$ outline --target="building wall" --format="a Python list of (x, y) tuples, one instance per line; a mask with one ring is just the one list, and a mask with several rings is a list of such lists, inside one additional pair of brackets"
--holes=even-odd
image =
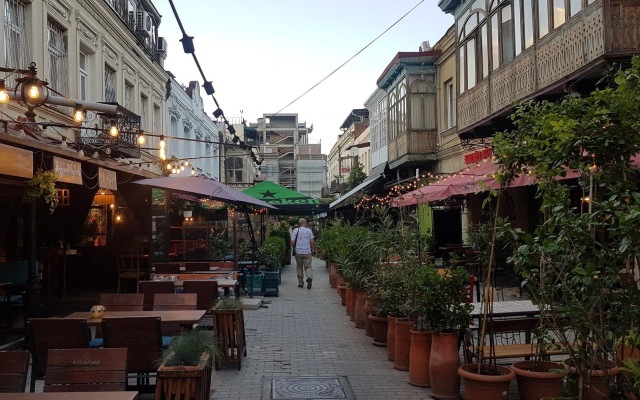
[(387, 120), (387, 103), (386, 92), (378, 87), (365, 103), (365, 107), (369, 110), (370, 118), (370, 136), (371, 168), (388, 161)]
[(354, 145), (357, 146), (357, 162), (363, 165), (363, 171), (369, 176), (371, 169), (371, 163), (370, 138), (370, 126), (367, 125), (357, 136), (354, 141)]
[[(208, 143), (167, 138), (167, 158), (174, 156), (181, 160), (189, 158), (189, 162), (195, 169), (197, 175), (202, 174), (220, 180), (220, 139), (224, 137), (217, 126), (204, 111), (202, 98), (200, 92), (200, 84), (196, 81), (190, 82), (188, 87), (184, 87), (172, 78), (170, 95), (166, 102), (167, 108), (167, 119), (165, 123), (167, 127), (167, 136), (172, 136), (187, 139), (212, 142)], [(190, 174), (192, 170), (188, 169), (181, 174)]]
[[(163, 67), (165, 53), (154, 51), (147, 52), (137, 39), (135, 21), (132, 30), (105, 1), (57, 0), (23, 2), (19, 0), (5, 0), (0, 2), (5, 16), (1, 20), (0, 54), (3, 55), (2, 65), (9, 68), (26, 69), (31, 61), (36, 63), (39, 78), (54, 83), (65, 97), (93, 102), (107, 101), (105, 86), (105, 75), (107, 70), (113, 71), (112, 79), (114, 100), (132, 112), (141, 116), (141, 127), (145, 132), (160, 134), (165, 131), (165, 85), (168, 76)], [(6, 18), (13, 18), (15, 9), (23, 11), (27, 29), (20, 28), (20, 37), (24, 37), (26, 50), (18, 65), (12, 65), (17, 58), (5, 56), (13, 50), (6, 45), (17, 42), (14, 35), (8, 41), (4, 38), (11, 30), (6, 22)], [(155, 49), (157, 45), (157, 27), (161, 18), (150, 0), (130, 0), (131, 5), (146, 13), (153, 22), (154, 29), (144, 42), (151, 48)], [(67, 125), (73, 125), (72, 108), (59, 106), (54, 109), (37, 108), (38, 120), (52, 121)], [(48, 130), (46, 135), (56, 140), (75, 141), (75, 133), (72, 129), (58, 128)], [(59, 62), (51, 63), (48, 37), (50, 29), (62, 39), (57, 45)], [(25, 112), (14, 104), (8, 104), (1, 110), (13, 118)], [(84, 94), (81, 90), (81, 80), (80, 63), (82, 59), (81, 52), (84, 56), (84, 75), (87, 79)], [(159, 137), (149, 136), (145, 147), (158, 148)], [(95, 113), (88, 112), (85, 124), (89, 124)], [(148, 151), (154, 157), (158, 155), (158, 150)], [(157, 169), (149, 164), (141, 168)], [(51, 68), (52, 64), (58, 67), (56, 72)]]

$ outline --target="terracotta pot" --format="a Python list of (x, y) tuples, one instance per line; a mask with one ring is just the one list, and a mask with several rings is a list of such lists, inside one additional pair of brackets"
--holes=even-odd
[(620, 345), (616, 350), (616, 354), (618, 365), (622, 365), (626, 359), (630, 358), (637, 362), (640, 361), (640, 350), (636, 347), (628, 345)]
[(409, 371), (409, 365), (411, 337), (410, 333), (412, 322), (408, 319), (397, 319), (395, 326), (395, 339), (394, 343), (395, 347), (394, 358), (394, 369), (404, 371)]
[(414, 386), (423, 387), (431, 387), (429, 366), (431, 350), (432, 334), (430, 331), (419, 331), (411, 330), (411, 339), (409, 365), (409, 383)]
[(458, 332), (454, 333), (433, 333), (429, 366), (432, 396), (437, 399), (460, 399), (460, 376), (457, 371), (460, 365), (460, 358), (458, 350)]
[[(619, 368), (612, 362), (608, 362), (608, 368), (588, 371), (589, 386), (584, 394), (583, 392), (582, 400), (601, 400), (608, 399), (609, 392), (607, 388), (607, 382), (615, 379), (615, 377), (619, 372)], [(569, 375), (567, 391), (572, 396), (577, 396), (579, 392), (579, 376), (577, 368), (570, 365), (570, 359), (565, 359), (561, 363), (570, 370)]]
[(368, 319), (371, 323), (373, 333), (373, 337), (372, 344), (377, 346), (381, 346), (383, 347), (387, 346), (387, 334), (388, 326), (386, 317), (378, 317), (372, 314), (368, 315)]
[(355, 314), (357, 295), (357, 290), (355, 289), (351, 289), (352, 294), (351, 295), (351, 301), (352, 302), (348, 303), (349, 307), (349, 313), (350, 321), (354, 322), (355, 320)]
[(365, 306), (365, 312), (366, 316), (365, 321), (365, 332), (366, 336), (373, 337), (373, 331), (372, 322), (368, 317), (373, 311), (368, 297), (367, 295), (367, 300)]
[(347, 287), (342, 285), (338, 286), (340, 298), (341, 298), (341, 305), (345, 306), (346, 304), (346, 293)]
[[(539, 400), (542, 398), (555, 398), (562, 397), (563, 393), (563, 380), (566, 375), (566, 370), (562, 364), (548, 361), (521, 361), (513, 364), (511, 368), (516, 375), (519, 396), (521, 400)], [(555, 372), (552, 370), (562, 370), (560, 371)]]
[(396, 317), (388, 316), (387, 319), (387, 352), (389, 361), (394, 361), (395, 355), (395, 326), (397, 318)]
[(354, 315), (355, 327), (359, 329), (364, 329), (366, 322), (367, 318), (366, 307), (367, 294), (366, 290), (362, 289), (356, 289), (356, 300), (354, 310)]
[(337, 273), (336, 275), (337, 270), (336, 265), (332, 263), (328, 263), (329, 273), (329, 279), (330, 287), (332, 288), (336, 288), (337, 286)]
[(462, 379), (464, 387), (464, 396), (465, 400), (495, 400), (502, 399), (506, 400), (510, 397), (508, 395), (510, 382), (515, 378), (515, 374), (510, 368), (499, 366), (491, 367), (493, 373), (489, 374), (477, 373), (478, 364), (464, 364), (457, 370)]
[(353, 293), (352, 289), (347, 286), (346, 291), (346, 304), (345, 302), (346, 308), (346, 314), (349, 315), (350, 315), (351, 309), (351, 304), (353, 300)]

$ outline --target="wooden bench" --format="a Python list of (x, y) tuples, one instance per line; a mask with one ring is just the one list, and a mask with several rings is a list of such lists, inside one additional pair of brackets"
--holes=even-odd
[[(522, 358), (529, 359), (536, 356), (539, 352), (537, 343), (533, 340), (538, 326), (539, 318), (509, 318), (507, 319), (494, 319), (491, 326), (486, 326), (485, 342), (483, 353), (483, 358), (494, 357), (497, 359), (518, 358)], [(464, 336), (464, 355), (467, 363), (476, 362), (479, 354), (479, 337), (481, 325), (474, 329), (467, 329)], [(547, 343), (547, 348), (545, 351), (545, 358), (554, 355), (561, 355), (569, 353), (568, 349), (561, 345), (556, 338), (555, 343)], [(490, 340), (493, 336), (494, 344), (494, 355), (490, 355)], [(553, 332), (549, 331), (551, 336), (555, 336)]]
[(49, 349), (47, 365), (43, 392), (61, 392), (78, 391), (82, 392), (105, 391), (126, 391), (127, 379), (127, 348), (106, 348), (104, 349)]

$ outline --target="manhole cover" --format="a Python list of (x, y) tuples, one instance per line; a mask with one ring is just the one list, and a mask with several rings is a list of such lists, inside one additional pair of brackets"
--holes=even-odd
[(293, 377), (271, 378), (265, 377), (263, 380), (263, 400), (283, 400), (287, 399), (304, 400), (321, 400), (340, 399), (351, 400), (355, 399), (349, 383), (347, 377)]

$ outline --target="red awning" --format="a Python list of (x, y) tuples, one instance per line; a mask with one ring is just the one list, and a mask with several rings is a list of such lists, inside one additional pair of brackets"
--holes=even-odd
[[(479, 163), (464, 169), (454, 174), (423, 187), (404, 194), (394, 198), (391, 202), (392, 207), (408, 206), (423, 203), (441, 201), (453, 196), (470, 194), (480, 192), (484, 190), (500, 189), (500, 183), (495, 180), (494, 176), (500, 164), (495, 163), (490, 159), (485, 159)], [(517, 187), (535, 184), (536, 180), (534, 175), (522, 175), (515, 178), (510, 182), (509, 187)], [(578, 177), (578, 172), (569, 170), (565, 176), (556, 178), (562, 180), (576, 178)], [(631, 164), (635, 166), (640, 166), (640, 154), (631, 158)]]

